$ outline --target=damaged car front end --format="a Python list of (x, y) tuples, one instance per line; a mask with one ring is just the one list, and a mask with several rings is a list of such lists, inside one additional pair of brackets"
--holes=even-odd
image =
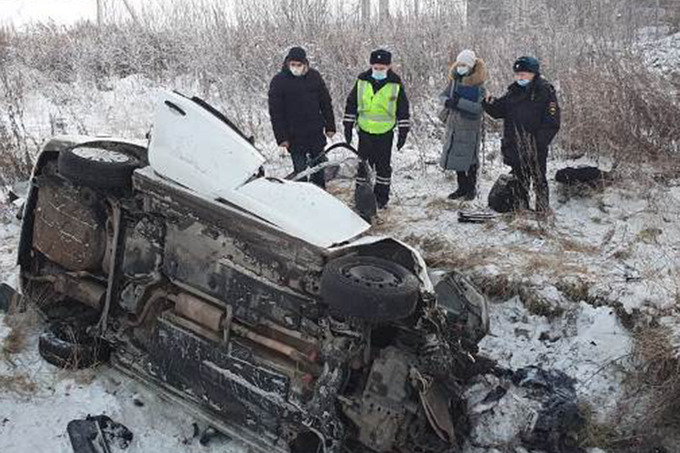
[[(419, 252), (396, 239), (367, 236), (368, 224), (335, 198), (311, 184), (264, 176), (263, 157), (228, 120), (202, 101), (164, 92), (160, 98), (149, 145), (124, 141), (62, 136), (47, 143), (33, 172), (24, 214), (19, 259), (23, 292), (52, 320), (51, 335), (41, 339), (41, 355), (58, 366), (88, 366), (107, 359), (99, 351), (110, 351), (112, 365), (147, 384), (225, 433), (261, 451), (300, 452), (409, 452), (438, 453), (458, 451), (465, 426), (461, 385), (475, 365), (476, 344), (488, 331), (487, 301), (461, 274), (429, 272)], [(67, 328), (89, 337), (89, 343), (61, 333)]]

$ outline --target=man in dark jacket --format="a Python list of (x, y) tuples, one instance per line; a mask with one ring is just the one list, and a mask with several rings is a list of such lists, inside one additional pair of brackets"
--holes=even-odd
[[(370, 59), (371, 69), (360, 74), (347, 100), (343, 122), (346, 142), (351, 143), (353, 130), (356, 123), (359, 137), (359, 154), (376, 170), (376, 181), (374, 192), (378, 208), (384, 208), (389, 200), (392, 170), (391, 165), (391, 157), (394, 135), (394, 129), (398, 128), (397, 150), (403, 149), (410, 127), (410, 118), (409, 103), (400, 77), (391, 70), (392, 56), (388, 51), (380, 49), (371, 53)], [(357, 172), (357, 185), (368, 183), (365, 165), (360, 165)]]
[[(304, 171), (311, 162), (320, 163), (326, 159), (318, 159), (319, 154), (324, 150), (327, 138), (331, 138), (336, 131), (331, 97), (324, 81), (319, 72), (310, 67), (305, 50), (299, 47), (293, 47), (286, 56), (282, 70), (271, 81), (268, 95), (270, 117), (277, 144), (290, 152), (295, 172)], [(320, 171), (312, 175), (311, 181), (324, 189), (325, 185), (324, 172)]]
[(536, 210), (544, 213), (549, 212), (549, 192), (546, 174), (547, 158), (550, 144), (560, 128), (560, 109), (554, 87), (540, 75), (539, 61), (532, 57), (520, 57), (514, 64), (515, 82), (509, 86), (507, 93), (500, 98), (496, 99), (490, 96), (483, 102), (483, 108), (492, 118), (504, 119), (504, 133), (502, 141), (502, 152), (504, 163), (510, 166), (519, 183), (520, 193), (516, 194), (519, 198), (519, 203), (524, 207), (528, 207), (529, 189), (533, 181), (536, 198)]

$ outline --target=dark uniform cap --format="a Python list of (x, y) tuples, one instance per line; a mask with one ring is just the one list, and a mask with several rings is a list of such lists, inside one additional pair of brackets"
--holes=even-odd
[(370, 64), (376, 64), (391, 65), (392, 55), (389, 51), (383, 49), (379, 49), (372, 52), (370, 56)]
[(522, 56), (516, 60), (513, 66), (513, 70), (515, 73), (520, 72), (527, 72), (537, 74), (539, 73), (540, 69), (539, 61), (536, 58), (528, 56)]

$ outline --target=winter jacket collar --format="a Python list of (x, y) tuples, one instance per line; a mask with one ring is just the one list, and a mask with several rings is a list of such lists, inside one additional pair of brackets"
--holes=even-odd
[(487, 79), (487, 68), (483, 59), (477, 57), (471, 73), (461, 78), (457, 73), (456, 70), (460, 63), (456, 62), (450, 67), (449, 76), (450, 80), (458, 79), (462, 85), (475, 86), (479, 86), (485, 83)]

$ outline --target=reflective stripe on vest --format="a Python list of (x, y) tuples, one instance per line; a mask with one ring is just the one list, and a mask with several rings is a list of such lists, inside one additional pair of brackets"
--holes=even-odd
[(358, 124), (360, 129), (371, 134), (383, 134), (393, 129), (396, 124), (396, 120), (397, 100), (400, 88), (400, 85), (396, 83), (386, 83), (376, 94), (370, 81), (359, 80), (357, 88), (358, 102)]

